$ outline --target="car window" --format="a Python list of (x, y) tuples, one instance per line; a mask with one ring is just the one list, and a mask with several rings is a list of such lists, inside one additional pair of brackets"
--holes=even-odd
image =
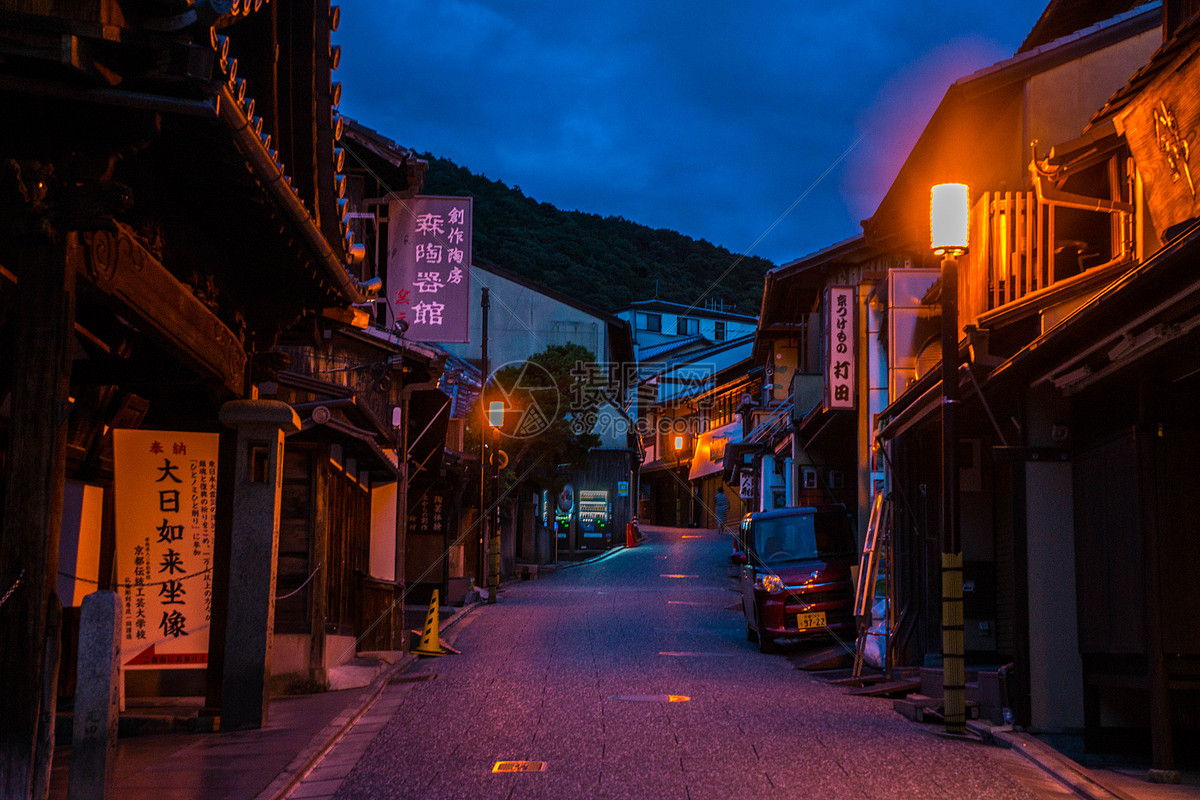
[(760, 563), (767, 564), (789, 561), (826, 559), (844, 556), (853, 556), (856, 550), (853, 536), (845, 514), (840, 512), (823, 512), (788, 515), (754, 520), (751, 530), (754, 551)]

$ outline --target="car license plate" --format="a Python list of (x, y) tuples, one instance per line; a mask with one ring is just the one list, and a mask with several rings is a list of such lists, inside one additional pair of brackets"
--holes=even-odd
[(799, 630), (806, 630), (814, 628), (822, 628), (826, 626), (826, 617), (825, 612), (808, 612), (797, 614), (797, 626)]

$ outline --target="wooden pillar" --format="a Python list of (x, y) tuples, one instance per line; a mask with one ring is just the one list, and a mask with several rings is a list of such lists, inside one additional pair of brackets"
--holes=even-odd
[(1145, 642), (1150, 700), (1151, 772), (1170, 773), (1175, 768), (1170, 692), (1164, 652), (1160, 552), (1161, 542), (1158, 506), (1160, 499), (1158, 464), (1160, 455), (1159, 440), (1168, 434), (1159, 405), (1160, 398), (1146, 377), (1139, 380), (1140, 428), (1137, 438), (1137, 452), (1139, 471), (1138, 502), (1141, 512), (1145, 630)]
[(0, 649), (5, 661), (4, 691), (0, 693), (0, 764), (0, 798), (30, 798), (37, 764), (51, 755), (35, 753), (39, 721), (43, 700), (44, 671), (58, 667), (46, 664), (47, 613), (56, 579), (65, 471), (70, 374), (74, 335), (76, 266), (79, 255), (77, 234), (70, 233), (53, 242), (42, 241), (17, 248), (12, 266), (19, 276), (11, 326), (14, 332), (10, 445), (7, 457), (3, 521), (0, 525), (0, 598), (15, 585), (0, 614)]

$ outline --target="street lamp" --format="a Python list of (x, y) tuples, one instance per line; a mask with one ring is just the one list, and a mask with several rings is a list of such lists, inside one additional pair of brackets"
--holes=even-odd
[(490, 463), (493, 504), (488, 553), (490, 563), (487, 578), (489, 587), (488, 604), (495, 603), (498, 593), (500, 570), (500, 525), (499, 482), (500, 454), (498, 443), (499, 430), (503, 423), (505, 406), (503, 401), (491, 401), (488, 406), (488, 420), (491, 436)]
[(965, 693), (964, 626), (962, 595), (962, 549), (959, 528), (959, 513), (956, 414), (958, 402), (958, 258), (967, 252), (969, 232), (969, 191), (967, 185), (954, 183), (934, 186), (931, 193), (931, 243), (934, 253), (941, 256), (942, 466), (942, 609), (944, 723), (948, 733), (957, 734), (965, 733)]
[(677, 463), (677, 476), (675, 482), (675, 522), (677, 527), (682, 527), (681, 523), (682, 519), (681, 506), (679, 494), (679, 486), (682, 476), (681, 458), (684, 439), (683, 436), (677, 435), (674, 439), (674, 445)]

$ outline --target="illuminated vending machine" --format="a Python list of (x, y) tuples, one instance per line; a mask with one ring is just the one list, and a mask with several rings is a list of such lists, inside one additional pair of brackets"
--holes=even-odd
[(554, 523), (556, 547), (559, 552), (570, 550), (570, 536), (575, 506), (574, 490), (572, 484), (567, 483), (559, 493), (554, 504)]
[(609, 491), (605, 490), (580, 490), (579, 495), (579, 511), (580, 549), (604, 548), (609, 544), (610, 524)]

